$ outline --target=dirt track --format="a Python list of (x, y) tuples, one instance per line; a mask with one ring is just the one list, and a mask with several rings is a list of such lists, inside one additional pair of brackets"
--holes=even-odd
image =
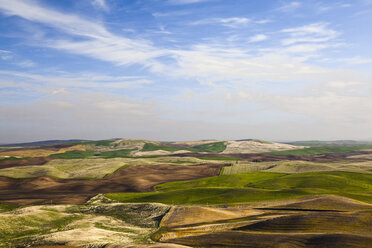
[(225, 165), (217, 164), (204, 164), (202, 165), (156, 165), (132, 166), (126, 167), (118, 172), (103, 179), (91, 180), (61, 180), (48, 177), (42, 177), (27, 179), (16, 179), (0, 177), (0, 201), (6, 203), (11, 203), (21, 205), (34, 204), (69, 203), (78, 204), (83, 203), (91, 197), (99, 193), (130, 192), (142, 192), (151, 191), (154, 185), (174, 181), (189, 180), (219, 175), (221, 168)]

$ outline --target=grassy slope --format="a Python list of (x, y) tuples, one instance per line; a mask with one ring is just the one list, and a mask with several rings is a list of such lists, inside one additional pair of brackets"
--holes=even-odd
[(351, 152), (359, 150), (367, 149), (371, 149), (372, 147), (372, 146), (362, 145), (358, 145), (354, 146), (319, 146), (301, 149), (291, 150), (281, 151), (269, 152), (270, 154), (287, 155), (303, 156), (310, 155), (315, 155), (329, 153), (344, 153)]
[(199, 145), (194, 146), (188, 149), (191, 151), (196, 152), (202, 152), (215, 153), (219, 153), (225, 150), (226, 148), (225, 142), (213, 142), (215, 143), (211, 143)]
[(72, 178), (101, 178), (108, 174), (114, 173), (117, 169), (122, 167), (126, 164), (127, 160), (123, 158), (114, 158), (110, 159), (97, 158), (93, 159), (58, 159), (50, 161), (46, 164), (42, 165), (35, 165), (29, 166), (0, 169), (0, 176), (5, 176), (15, 178), (26, 178), (42, 176), (50, 176), (63, 179)]
[(88, 150), (84, 151), (68, 151), (63, 153), (55, 154), (50, 155), (50, 157), (53, 157), (61, 159), (80, 159), (87, 158), (91, 157), (95, 155), (95, 152), (91, 150)]
[(146, 143), (141, 151), (148, 151), (163, 150), (172, 152), (182, 150), (187, 150), (193, 152), (202, 152), (215, 153), (219, 153), (225, 150), (226, 148), (225, 142), (213, 142), (215, 143), (211, 143), (193, 146), (189, 148), (174, 147), (169, 145), (170, 146), (164, 145), (159, 145), (151, 143)]
[(123, 149), (121, 150), (109, 151), (100, 153), (99, 156), (105, 158), (112, 158), (121, 157), (126, 158), (131, 157), (130, 154), (131, 152), (135, 150), (136, 149)]
[(109, 198), (125, 202), (156, 202), (182, 204), (203, 204), (208, 203), (213, 204), (272, 200), (299, 197), (306, 195), (317, 194), (333, 194), (350, 197), (355, 199), (372, 203), (372, 175), (367, 174), (344, 172), (324, 172), (293, 174), (290, 175), (281, 173), (258, 172), (250, 173), (220, 176), (189, 181), (168, 183), (156, 186), (156, 189), (161, 191), (146, 193), (126, 193), (106, 194)]
[(159, 219), (155, 217), (164, 215), (168, 211), (169, 207), (164, 205), (150, 204), (141, 205), (111, 204), (94, 203), (93, 205), (87, 204), (82, 206), (70, 205), (34, 206), (20, 208), (13, 212), (0, 213), (0, 247), (37, 247), (48, 244), (64, 244), (69, 245), (72, 241), (76, 246), (87, 247), (103, 247), (109, 243), (129, 244), (148, 243), (151, 234), (159, 224)]
[(150, 151), (163, 150), (172, 152), (180, 150), (185, 150), (184, 148), (174, 147), (163, 145), (159, 145), (151, 143), (146, 143), (142, 149), (141, 151)]
[(73, 214), (60, 213), (56, 211), (39, 211), (34, 213), (33, 212), (22, 214), (13, 214), (5, 213), (0, 216), (0, 247), (8, 247), (7, 244), (12, 248), (11, 244), (15, 244), (19, 240), (31, 235), (41, 235), (51, 231), (52, 230), (58, 230), (62, 228), (71, 222), (79, 218), (77, 215)]
[(222, 174), (225, 175), (229, 175), (243, 173), (262, 171), (270, 172), (293, 173), (318, 172), (325, 171), (345, 171), (372, 174), (372, 164), (368, 161), (350, 161), (328, 162), (318, 162), (304, 161), (290, 160), (291, 161), (284, 160), (281, 161), (256, 162), (240, 161), (235, 163), (230, 167), (225, 167)]
[(0, 213), (3, 212), (9, 211), (13, 210), (17, 208), (17, 206), (6, 204), (0, 202)]

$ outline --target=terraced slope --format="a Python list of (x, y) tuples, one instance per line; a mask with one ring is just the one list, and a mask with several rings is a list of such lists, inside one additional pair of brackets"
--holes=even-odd
[[(322, 196), (318, 197), (304, 198), (292, 200), (288, 204), (277, 202), (255, 204), (255, 208), (244, 205), (234, 205), (221, 208), (208, 208), (208, 216), (203, 219), (205, 208), (174, 206), (166, 215), (160, 224), (161, 228), (154, 236), (155, 240), (163, 242), (169, 242), (196, 247), (219, 247), (224, 248), (231, 247), (280, 248), (284, 247), (303, 248), (330, 247), (368, 248), (372, 241), (372, 205), (358, 202), (346, 198), (333, 196)], [(298, 209), (290, 209), (289, 205), (295, 205)], [(181, 219), (188, 220), (182, 225)], [(235, 213), (229, 215), (225, 213)], [(202, 219), (197, 217), (202, 215)]]

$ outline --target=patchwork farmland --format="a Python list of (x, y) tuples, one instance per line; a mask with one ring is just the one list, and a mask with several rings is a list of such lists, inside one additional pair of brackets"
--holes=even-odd
[(176, 248), (195, 247), (372, 247), (372, 145), (367, 143), (354, 143), (350, 144), (302, 142), (286, 144), (257, 140), (173, 142), (160, 142), (145, 140), (114, 139), (98, 141), (73, 141), (63, 143), (3, 146), (0, 152), (0, 247), (102, 247), (118, 248), (123, 247), (172, 247)]

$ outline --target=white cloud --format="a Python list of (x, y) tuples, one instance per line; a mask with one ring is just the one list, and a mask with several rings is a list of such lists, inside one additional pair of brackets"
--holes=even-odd
[(3, 60), (9, 60), (13, 58), (13, 56), (12, 52), (5, 50), (0, 50), (0, 58)]
[(289, 28), (281, 30), (281, 32), (289, 34), (290, 38), (283, 39), (281, 42), (284, 45), (291, 45), (296, 43), (305, 42), (326, 42), (338, 37), (340, 33), (332, 29), (328, 28), (329, 24), (327, 23), (314, 23), (307, 25), (303, 26), (294, 28)]
[(164, 55), (164, 51), (155, 47), (148, 41), (135, 39), (131, 39), (113, 34), (106, 29), (103, 25), (83, 18), (78, 16), (63, 13), (37, 5), (27, 1), (18, 0), (10, 1), (0, 0), (0, 9), (8, 15), (15, 15), (31, 21), (40, 23), (44, 25), (53, 27), (69, 35), (77, 36), (87, 38), (83, 41), (78, 41), (75, 39), (49, 39), (45, 38), (38, 40), (39, 45), (43, 45), (77, 54), (80, 54), (107, 61), (120, 65), (124, 65), (137, 63), (156, 68), (160, 67), (153, 58)]
[(16, 62), (14, 63), (18, 65), (19, 66), (28, 68), (26, 67), (34, 67), (36, 65), (33, 61), (29, 60), (24, 60), (22, 61)]
[(354, 6), (351, 4), (343, 4), (339, 7), (344, 8), (348, 8)]
[(229, 18), (210, 18), (197, 21), (191, 23), (192, 25), (196, 25), (215, 24), (219, 24), (227, 27), (236, 28), (247, 25), (247, 24), (251, 23), (251, 19), (243, 17), (231, 17)]
[(355, 56), (355, 57), (348, 58), (344, 58), (334, 59), (337, 61), (346, 63), (356, 65), (364, 64), (368, 64), (372, 63), (372, 59), (363, 58), (359, 56)]
[(263, 24), (270, 23), (273, 21), (269, 19), (263, 19), (261, 20), (256, 20), (255, 23), (258, 24)]
[(92, 5), (96, 8), (101, 9), (105, 11), (109, 11), (110, 10), (105, 0), (93, 0), (92, 3)]
[(56, 75), (52, 76), (19, 72), (13, 71), (0, 71), (0, 77), (11, 77), (13, 80), (21, 82), (19, 84), (13, 83), (13, 87), (25, 87), (26, 85), (36, 91), (43, 92), (51, 92), (57, 89), (65, 88), (69, 89), (82, 88), (90, 91), (97, 89), (128, 89), (141, 87), (152, 83), (152, 81), (143, 76), (115, 76), (95, 74), (89, 74), (81, 73), (77, 75), (65, 73), (61, 75)]
[(268, 36), (263, 34), (257, 34), (257, 35), (250, 37), (249, 42), (253, 42), (251, 43), (263, 41), (268, 39)]
[(280, 11), (287, 12), (292, 12), (298, 9), (301, 5), (301, 3), (296, 1), (292, 1), (294, 2), (289, 2), (285, 3), (277, 9)]

